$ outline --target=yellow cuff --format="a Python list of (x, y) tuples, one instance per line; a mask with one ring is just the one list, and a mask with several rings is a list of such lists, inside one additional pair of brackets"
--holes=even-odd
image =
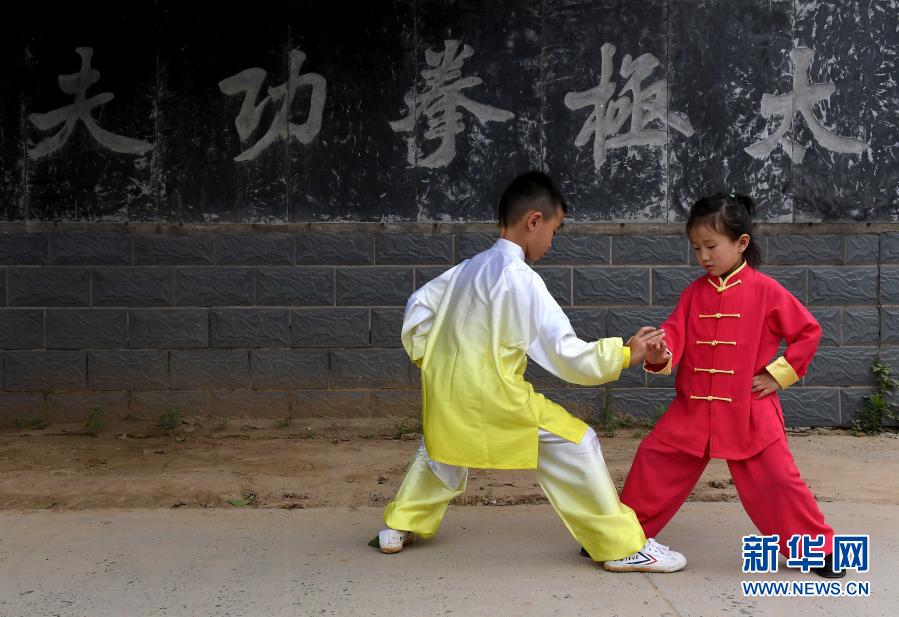
[(623, 363), (622, 364), (622, 370), (626, 369), (630, 366), (631, 356), (631, 350), (627, 345), (623, 345), (622, 348)]
[(782, 355), (766, 367), (767, 372), (776, 380), (782, 389), (785, 389), (799, 381), (800, 378), (793, 368)]
[(651, 374), (660, 375), (670, 375), (672, 372), (673, 355), (669, 349), (668, 354), (668, 361), (665, 367), (658, 371), (651, 370), (647, 368), (647, 364), (645, 360), (643, 365), (644, 371)]

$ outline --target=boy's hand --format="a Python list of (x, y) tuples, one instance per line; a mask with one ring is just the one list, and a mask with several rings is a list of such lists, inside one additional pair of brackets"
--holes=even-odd
[(669, 352), (664, 337), (661, 341), (648, 345), (645, 361), (649, 364), (667, 364), (669, 356)]
[(648, 350), (648, 346), (656, 344), (663, 340), (664, 334), (664, 330), (655, 328), (650, 326), (646, 326), (639, 329), (637, 333), (627, 341), (626, 345), (630, 348), (631, 355), (630, 362), (630, 366), (642, 363)]
[(752, 382), (752, 387), (751, 391), (759, 394), (754, 398), (760, 399), (773, 393), (781, 387), (771, 374), (764, 370), (763, 372), (753, 377)]

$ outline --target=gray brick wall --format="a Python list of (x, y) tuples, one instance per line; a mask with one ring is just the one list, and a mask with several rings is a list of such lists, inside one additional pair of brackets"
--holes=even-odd
[[(7, 227), (0, 234), (0, 424), (38, 415), (60, 419), (81, 419), (98, 403), (110, 414), (148, 416), (176, 406), (188, 414), (360, 418), (417, 414), (420, 401), (418, 370), (406, 359), (399, 338), (407, 295), (454, 264), (491, 245), (496, 235), (486, 226), (349, 225), (281, 226), (270, 231), (246, 227), (211, 228), (101, 227), (71, 231), (56, 227)], [(807, 305), (823, 326), (822, 346), (805, 380), (781, 395), (789, 425), (847, 426), (873, 385), (870, 363), (879, 356), (899, 367), (899, 233), (891, 227), (833, 226), (820, 235), (811, 227), (768, 225), (756, 239), (767, 262), (763, 268)], [(678, 225), (651, 228), (571, 224), (556, 239), (552, 250), (536, 268), (583, 338), (629, 335), (642, 325), (662, 322), (686, 284), (700, 273)], [(651, 418), (673, 397), (673, 377), (652, 377), (632, 369), (607, 388), (572, 387), (532, 364), (526, 374), (546, 395), (585, 419), (601, 423), (603, 407)]]

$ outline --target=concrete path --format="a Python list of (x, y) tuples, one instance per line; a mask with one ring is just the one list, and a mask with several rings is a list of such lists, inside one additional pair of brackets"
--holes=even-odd
[(836, 503), (822, 504), (829, 520), (840, 533), (868, 533), (871, 537), (871, 571), (864, 575), (852, 572), (841, 581), (870, 581), (870, 598), (744, 598), (740, 580), (824, 580), (783, 566), (778, 574), (742, 575), (740, 535), (755, 532), (738, 503), (688, 503), (660, 539), (688, 555), (687, 570), (669, 575), (610, 574), (578, 555), (577, 547), (548, 506), (452, 507), (438, 536), (395, 555), (383, 555), (365, 545), (380, 526), (380, 509), (240, 510), (169, 510), (0, 513), (0, 616), (64, 616), (299, 616), (332, 615), (341, 617), (454, 615), (461, 616), (697, 616), (746, 615), (860, 617), (899, 614), (899, 506)]

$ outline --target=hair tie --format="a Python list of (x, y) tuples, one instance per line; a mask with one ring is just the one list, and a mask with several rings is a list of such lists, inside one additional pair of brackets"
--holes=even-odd
[(728, 195), (731, 199), (736, 199), (736, 195), (735, 191), (731, 191)]

